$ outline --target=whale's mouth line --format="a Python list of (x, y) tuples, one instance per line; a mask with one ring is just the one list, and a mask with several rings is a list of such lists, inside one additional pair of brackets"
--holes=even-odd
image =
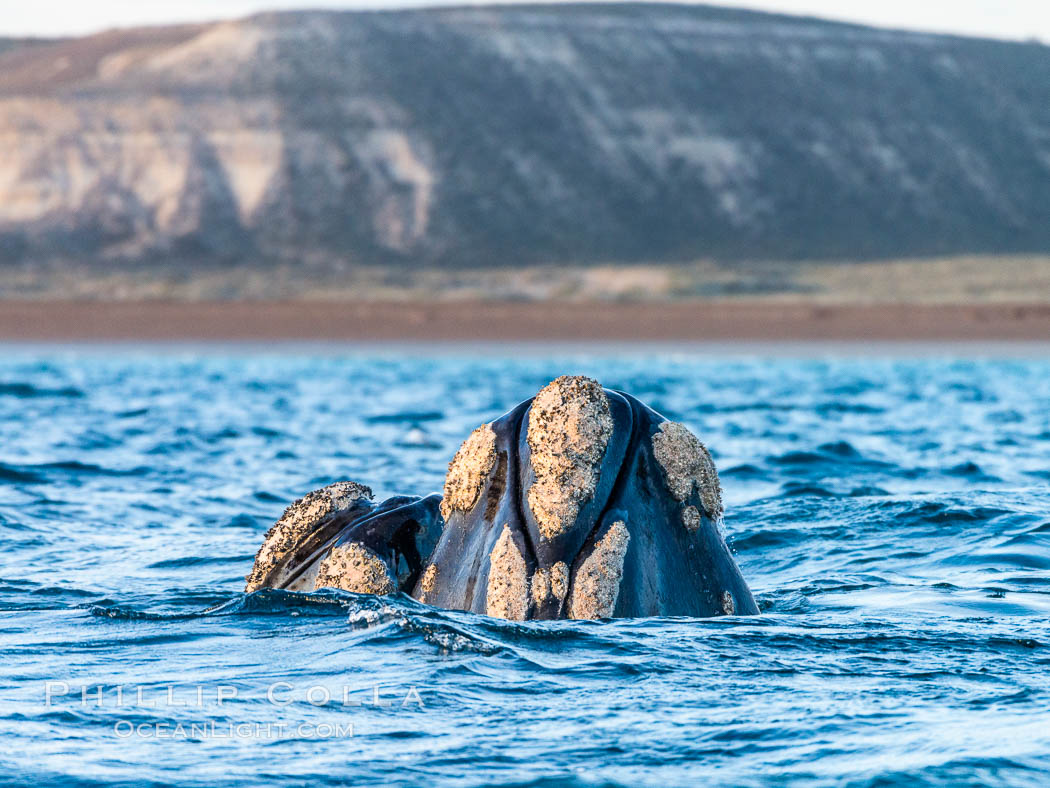
[(345, 524), (337, 533), (326, 541), (308, 557), (298, 564), (298, 568), (288, 575), (286, 579), (277, 586), (279, 589), (287, 589), (291, 586), (317, 562), (320, 561), (327, 552), (332, 547), (342, 534), (345, 528)]

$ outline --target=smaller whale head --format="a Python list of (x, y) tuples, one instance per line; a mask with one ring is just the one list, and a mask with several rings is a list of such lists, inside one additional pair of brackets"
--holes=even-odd
[(439, 512), (440, 496), (397, 496), (375, 504), (370, 488), (354, 482), (339, 482), (316, 491), (293, 503), (267, 534), (245, 583), (247, 593), (265, 587), (304, 591), (329, 586), (362, 593), (384, 594), (412, 588), (419, 579), (424, 561), (433, 549), (441, 529)]

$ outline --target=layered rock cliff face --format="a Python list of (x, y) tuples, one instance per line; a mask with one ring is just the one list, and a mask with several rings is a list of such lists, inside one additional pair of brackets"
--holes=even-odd
[(477, 265), (565, 262), (907, 256), (954, 253), (1050, 250), (1050, 47), (892, 32), (811, 20), (697, 7), (646, 5), (563, 5), (381, 12), (297, 12), (261, 15), (237, 22), (117, 31), (80, 39), (0, 46), (0, 261), (266, 262)]

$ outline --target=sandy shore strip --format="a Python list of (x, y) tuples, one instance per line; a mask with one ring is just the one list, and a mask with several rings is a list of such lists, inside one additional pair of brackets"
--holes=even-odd
[(233, 302), (94, 302), (0, 301), (0, 341), (316, 340), (388, 341), (526, 341), (547, 340), (628, 342), (633, 341), (796, 341), (819, 340), (844, 341), (1050, 341), (1050, 304), (914, 305), (846, 305), (698, 300), (661, 303), (455, 302), (366, 302), (346, 303), (301, 301)]

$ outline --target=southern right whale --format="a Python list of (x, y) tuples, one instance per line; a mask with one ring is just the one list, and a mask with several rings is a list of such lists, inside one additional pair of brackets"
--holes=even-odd
[(317, 490), (291, 506), (267, 535), (248, 578), (246, 590), (270, 587), (304, 590), (327, 587), (380, 595), (401, 590), (428, 604), (515, 620), (655, 616), (704, 616), (758, 614), (758, 607), (720, 531), (722, 507), (719, 477), (707, 448), (682, 424), (671, 422), (627, 393), (605, 389), (590, 377), (562, 376), (501, 417), (474, 430), (451, 460), (441, 496), (398, 496), (376, 505), (368, 488), (348, 481)]

